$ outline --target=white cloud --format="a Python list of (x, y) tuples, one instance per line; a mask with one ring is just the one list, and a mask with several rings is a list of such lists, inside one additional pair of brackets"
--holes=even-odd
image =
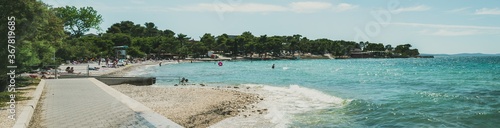
[(354, 9), (358, 7), (357, 5), (354, 5), (346, 3), (340, 3), (340, 4), (336, 6), (333, 8), (336, 12), (340, 12)]
[(176, 8), (172, 8), (172, 10), (179, 11), (205, 11), (226, 12), (274, 12), (285, 11), (288, 9), (287, 8), (280, 6), (265, 4), (250, 3), (242, 4), (236, 4), (216, 3), (211, 4), (205, 3), (201, 3), (199, 4), (187, 6), (184, 6)]
[(437, 29), (439, 30), (431, 31), (421, 31), (422, 34), (426, 35), (443, 36), (464, 36), (473, 35), (482, 34), (481, 31), (477, 30), (461, 30), (445, 29)]
[(438, 28), (443, 28), (460, 29), (485, 29), (496, 30), (500, 30), (500, 27), (483, 26), (479, 26), (461, 25), (451, 25), (435, 24), (431, 24), (415, 23), (397, 22), (393, 23), (388, 23), (388, 25), (399, 25), (406, 26), (421, 27)]
[(498, 8), (484, 8), (480, 9), (477, 9), (475, 12), (475, 14), (480, 15), (500, 15), (500, 9)]
[(292, 11), (302, 13), (316, 12), (317, 11), (327, 9), (332, 7), (332, 4), (324, 2), (293, 2), (289, 4), (289, 7)]
[(446, 36), (466, 36), (470, 35), (489, 34), (499, 34), (500, 30), (500, 27), (482, 26), (457, 25), (432, 24), (412, 23), (389, 23), (389, 25), (396, 25), (405, 26), (416, 27), (424, 29), (424, 30), (418, 32), (423, 35)]
[(227, 3), (202, 3), (191, 5), (182, 6), (174, 8), (170, 8), (167, 10), (180, 11), (199, 11), (199, 12), (203, 11), (226, 12), (260, 12), (264, 13), (271, 12), (287, 12), (306, 13), (310, 13), (317, 12), (325, 10), (333, 10), (336, 12), (340, 12), (350, 10), (358, 7), (355, 5), (345, 3), (341, 3), (337, 5), (332, 4), (327, 2), (293, 2), (283, 6), (279, 5), (268, 4), (254, 3), (231, 3), (233, 4)]
[(395, 10), (391, 11), (394, 13), (410, 12), (421, 11), (425, 11), (430, 9), (430, 7), (423, 5), (417, 5), (419, 6), (407, 7), (403, 8), (399, 8)]

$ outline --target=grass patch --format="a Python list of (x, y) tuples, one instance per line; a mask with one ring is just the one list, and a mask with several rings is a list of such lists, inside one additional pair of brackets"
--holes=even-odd
[(5, 92), (0, 92), (0, 107), (3, 107), (8, 106), (7, 102), (9, 102), (11, 98), (10, 97), (11, 94), (13, 94), (16, 96), (15, 99), (16, 102), (25, 100), (29, 100), (33, 97), (25, 97), (20, 95), (22, 95), (27, 92), (24, 91), (35, 90), (37, 89), (35, 88), (30, 88), (22, 89), (18, 89), (19, 87), (36, 86), (40, 83), (40, 81), (42, 80), (33, 78), (27, 77), (16, 77), (16, 92), (8, 92), (6, 89)]
[(35, 84), (35, 85), (40, 84), (38, 83), (42, 80), (28, 77), (17, 77), (16, 80), (16, 87), (24, 87), (29, 86)]
[(10, 97), (11, 94), (14, 94), (15, 96), (14, 100), (15, 98), (16, 104), (19, 101), (28, 100), (32, 98), (30, 97), (26, 97), (20, 96), (26, 92), (15, 91), (17, 92), (0, 92), (0, 107), (4, 107), (8, 105), (7, 103), (9, 102), (11, 98)]

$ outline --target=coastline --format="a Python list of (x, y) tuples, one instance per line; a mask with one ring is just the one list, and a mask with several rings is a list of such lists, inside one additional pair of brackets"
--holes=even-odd
[(136, 70), (136, 68), (138, 68), (142, 66), (151, 65), (155, 65), (160, 63), (161, 62), (153, 61), (146, 61), (144, 62), (138, 63), (126, 65), (125, 67), (121, 67), (115, 70), (110, 71), (102, 74), (98, 76), (125, 76), (125, 74), (131, 71)]
[[(280, 87), (265, 85), (246, 84), (233, 86), (210, 85), (202, 86), (196, 84), (184, 86), (161, 85), (141, 86), (136, 86), (124, 84), (122, 85), (116, 85), (110, 86), (115, 89), (136, 100), (158, 113), (185, 127), (212, 127), (216, 128), (235, 127), (288, 127), (293, 121), (293, 114), (302, 113), (315, 110), (346, 105), (351, 100), (346, 100), (325, 94), (320, 91), (303, 87), (296, 85), (291, 85), (287, 87)], [(136, 68), (124, 71), (133, 72)]]
[[(194, 86), (193, 85), (177, 87), (142, 86), (124, 84), (120, 85), (113, 85), (111, 87), (140, 102), (154, 111), (185, 127), (213, 127), (214, 124), (236, 117), (242, 117), (249, 118), (258, 116), (266, 113), (267, 109), (262, 109), (255, 106), (263, 97), (256, 93), (252, 93), (248, 91), (242, 91), (233, 87), (216, 87), (212, 86), (208, 87)], [(123, 68), (118, 68), (115, 70), (102, 74), (101, 76), (127, 76), (129, 72), (131, 72), (145, 66), (152, 65), (157, 65), (161, 62), (165, 65), (179, 63), (177, 62), (150, 61), (137, 64), (129, 65)], [(215, 127), (223, 127), (236, 126), (234, 125), (219, 125)]]
[[(203, 87), (199, 85), (193, 85), (172, 87), (159, 85), (145, 86), (137, 86), (126, 84), (114, 85), (110, 87), (140, 102), (154, 111), (185, 127), (232, 127), (236, 126), (249, 127), (276, 127), (277, 124), (264, 117), (270, 113), (266, 105), (261, 105), (260, 102), (268, 100), (258, 91), (261, 89), (248, 87), (230, 86), (224, 86), (208, 85)], [(148, 63), (135, 65), (111, 72), (103, 75), (118, 76), (127, 76), (127, 74), (144, 66), (158, 64), (158, 61), (153, 63)], [(175, 64), (178, 62), (163, 62), (163, 64)]]

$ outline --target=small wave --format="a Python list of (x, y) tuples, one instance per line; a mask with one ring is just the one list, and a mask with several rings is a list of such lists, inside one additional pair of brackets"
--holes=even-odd
[(145, 65), (142, 67), (136, 67), (132, 70), (126, 73), (125, 76), (135, 77), (138, 76), (142, 76), (152, 73), (152, 69), (151, 68), (156, 66), (158, 65)]
[(305, 113), (309, 111), (316, 110), (325, 109), (335, 107), (340, 107), (347, 104), (352, 100), (347, 100), (326, 94), (318, 90), (313, 89), (299, 86), (300, 85), (291, 85), (287, 87), (278, 87), (265, 85), (251, 84), (244, 84), (243, 86), (255, 88), (260, 88), (257, 93), (264, 96), (266, 100), (259, 103), (260, 107), (269, 108), (269, 113), (265, 117), (275, 124), (279, 127), (285, 127), (292, 122), (289, 117), (293, 114)]

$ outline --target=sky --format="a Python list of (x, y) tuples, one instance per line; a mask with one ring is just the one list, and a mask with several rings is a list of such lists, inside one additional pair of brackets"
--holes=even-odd
[(106, 0), (102, 1), (92, 0), (41, 0), (54, 7), (69, 6), (83, 7), (91, 6), (101, 14), (104, 21), (100, 26), (102, 30), (92, 30), (88, 33), (105, 32), (112, 24), (127, 20), (142, 25), (147, 22), (153, 22), (161, 30), (169, 29), (177, 33), (183, 33), (196, 40), (205, 34), (220, 35), (224, 33), (231, 35), (238, 35), (249, 30), (254, 36), (267, 35), (290, 35), (299, 34), (310, 39), (328, 38), (333, 40), (366, 41), (373, 43), (379, 43), (390, 44), (394, 47), (401, 44), (410, 44), (415, 48), (419, 49), (420, 53), (437, 54), (478, 53), (495, 54), (500, 53), (500, 1), (444, 0), (353, 0), (244, 0), (186, 0), (182, 1), (174, 0)]

